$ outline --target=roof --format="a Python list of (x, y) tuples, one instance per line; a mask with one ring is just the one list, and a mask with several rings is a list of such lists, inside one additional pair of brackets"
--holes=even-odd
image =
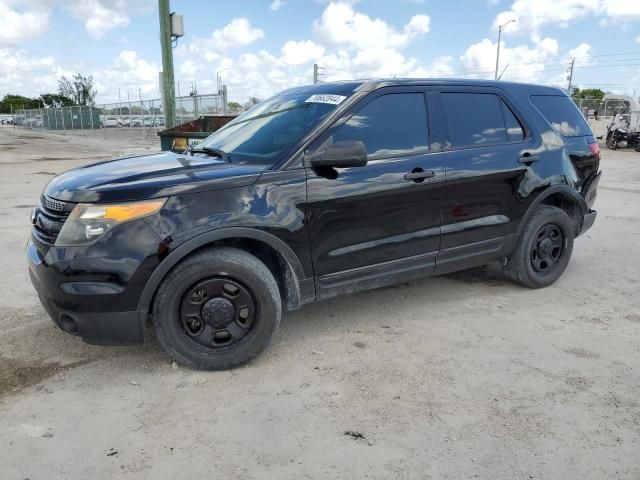
[(442, 86), (457, 85), (484, 87), (495, 87), (507, 90), (525, 91), (530, 94), (540, 94), (567, 95), (566, 91), (558, 88), (540, 85), (505, 81), (452, 78), (392, 78), (390, 79), (367, 79), (321, 83), (291, 88), (282, 93), (292, 94), (301, 93), (321, 93), (350, 94), (356, 91), (372, 91), (382, 87), (391, 86), (420, 85), (438, 85)]

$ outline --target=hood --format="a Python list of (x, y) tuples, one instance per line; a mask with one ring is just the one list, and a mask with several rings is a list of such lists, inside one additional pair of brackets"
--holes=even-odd
[(194, 156), (165, 152), (155, 154), (127, 157), (91, 164), (68, 171), (52, 179), (46, 187), (44, 193), (54, 199), (73, 202), (110, 202), (138, 200), (250, 185), (255, 182), (266, 167), (262, 165), (257, 166), (232, 164), (226, 162), (217, 157), (198, 155)]

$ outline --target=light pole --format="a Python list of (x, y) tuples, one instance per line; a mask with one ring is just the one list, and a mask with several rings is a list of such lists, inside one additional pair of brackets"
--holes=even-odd
[(509, 24), (513, 22), (516, 22), (516, 19), (512, 19), (499, 26), (498, 33), (497, 49), (496, 60), (495, 75), (493, 79), (498, 80), (499, 57), (500, 51), (501, 33), (504, 28)]

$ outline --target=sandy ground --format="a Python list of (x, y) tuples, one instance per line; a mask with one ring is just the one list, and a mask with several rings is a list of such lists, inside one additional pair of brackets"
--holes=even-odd
[(28, 212), (51, 175), (85, 162), (131, 150), (146, 151), (150, 144), (0, 129), (0, 247), (4, 253), (0, 308), (0, 479), (127, 478), (141, 479), (172, 478), (263, 479), (337, 478), (640, 479), (640, 232), (640, 153), (604, 151), (603, 174), (597, 207), (600, 213), (593, 229), (576, 242), (573, 258), (564, 276), (551, 288), (533, 291), (511, 284), (489, 267), (309, 305), (285, 316), (283, 327), (266, 352), (246, 368), (214, 373), (195, 372), (173, 366), (151, 335), (146, 345), (133, 348), (92, 347), (55, 329), (40, 306), (28, 280), (24, 248), (29, 231)]

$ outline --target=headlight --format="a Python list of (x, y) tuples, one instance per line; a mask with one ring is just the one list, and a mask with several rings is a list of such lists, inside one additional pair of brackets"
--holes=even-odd
[(56, 241), (56, 246), (70, 246), (90, 243), (105, 234), (108, 230), (121, 223), (141, 218), (159, 212), (167, 199), (154, 199), (146, 201), (110, 204), (80, 204), (76, 205), (61, 229)]

